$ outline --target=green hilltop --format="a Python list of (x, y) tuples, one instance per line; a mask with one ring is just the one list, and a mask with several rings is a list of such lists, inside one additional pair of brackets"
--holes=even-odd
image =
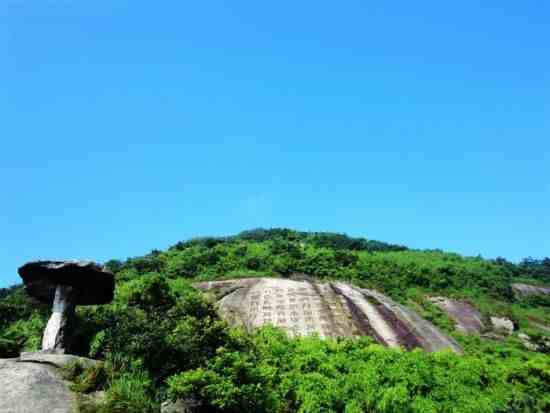
[[(185, 399), (193, 412), (388, 412), (550, 412), (550, 296), (519, 296), (512, 290), (512, 283), (550, 285), (550, 259), (526, 259), (516, 264), (501, 258), (491, 260), (435, 250), (417, 250), (398, 245), (333, 233), (300, 232), (288, 229), (255, 229), (228, 237), (203, 237), (180, 242), (164, 251), (155, 250), (142, 257), (108, 261), (105, 265), (116, 275), (115, 301), (108, 305), (79, 307), (72, 326), (76, 338), (69, 349), (71, 353), (105, 361), (99, 365), (88, 369), (75, 365), (66, 372), (79, 396), (81, 412), (159, 412), (162, 401)], [(191, 287), (192, 282), (249, 277), (276, 277), (291, 278), (299, 276), (325, 280), (343, 280), (362, 287), (375, 289), (408, 306), (455, 339), (464, 348), (464, 355), (442, 352), (407, 351), (382, 347), (369, 337), (350, 339), (290, 338), (280, 329), (265, 326), (250, 334), (219, 319), (212, 299)], [(0, 290), (0, 358), (16, 357), (21, 351), (37, 351), (50, 309), (31, 301), (20, 286)], [(494, 315), (512, 320), (516, 331), (508, 337), (484, 337), (456, 332), (454, 320), (427, 299), (430, 294), (463, 300), (475, 306), (486, 319)], [(527, 334), (537, 350), (527, 348), (518, 334)], [(105, 398), (98, 402), (88, 395), (105, 389)]]

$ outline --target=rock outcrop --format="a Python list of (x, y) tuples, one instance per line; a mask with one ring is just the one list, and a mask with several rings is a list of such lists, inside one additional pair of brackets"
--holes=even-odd
[[(455, 323), (456, 330), (466, 334), (481, 334), (485, 331), (484, 337), (503, 338), (503, 336), (509, 335), (514, 332), (514, 323), (507, 317), (492, 316), (484, 323), (482, 315), (478, 309), (468, 302), (463, 300), (458, 300), (445, 297), (438, 297), (432, 296), (427, 299), (437, 306), (449, 316)], [(492, 330), (492, 332), (487, 332), (487, 330)]]
[(456, 300), (444, 297), (431, 297), (428, 299), (442, 310), (455, 322), (456, 328), (459, 331), (466, 334), (479, 334), (484, 327), (481, 314), (478, 310), (466, 301)]
[(526, 297), (532, 295), (550, 295), (550, 287), (533, 285), (521, 283), (515, 283), (511, 285), (512, 289), (516, 297), (517, 298), (521, 298)]
[(395, 302), (386, 296), (374, 290), (364, 289), (342, 282), (323, 283), (315, 281), (302, 281), (286, 279), (264, 278), (247, 278), (231, 280), (197, 283), (194, 287), (214, 294), (217, 298), (220, 315), (233, 325), (241, 325), (250, 330), (268, 324), (281, 327), (294, 336), (300, 336), (316, 333), (323, 337), (354, 337), (368, 335), (380, 343), (390, 347), (403, 347), (408, 349), (419, 347), (429, 351), (448, 349), (461, 354), (461, 348), (454, 340), (441, 332), (433, 325), (408, 308)]
[(77, 409), (75, 396), (70, 390), (67, 383), (61, 376), (59, 368), (71, 363), (78, 361), (85, 365), (89, 365), (95, 361), (75, 356), (41, 353), (23, 353), (20, 358), (10, 359), (0, 359), (0, 413), (37, 413), (41, 412), (56, 413), (74, 413)]

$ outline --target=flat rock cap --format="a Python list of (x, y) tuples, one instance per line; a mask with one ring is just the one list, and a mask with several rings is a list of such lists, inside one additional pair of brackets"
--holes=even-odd
[(32, 297), (46, 303), (52, 303), (57, 285), (66, 285), (74, 287), (76, 291), (76, 305), (85, 305), (104, 304), (112, 301), (114, 290), (114, 275), (96, 263), (89, 261), (36, 261), (27, 263), (17, 270), (23, 280), (27, 293)]

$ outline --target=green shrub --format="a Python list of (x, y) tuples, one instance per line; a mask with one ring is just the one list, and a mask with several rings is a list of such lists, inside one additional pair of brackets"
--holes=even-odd
[(18, 357), (20, 352), (21, 344), (16, 341), (0, 337), (0, 358), (13, 358)]
[(108, 373), (103, 362), (87, 367), (78, 361), (74, 362), (69, 364), (63, 368), (63, 375), (65, 379), (73, 382), (71, 389), (76, 392), (81, 393), (89, 393), (102, 390), (106, 387), (108, 379)]
[(134, 371), (124, 373), (110, 382), (105, 398), (98, 411), (100, 413), (155, 413), (160, 411), (159, 403), (155, 402), (154, 397), (154, 389), (152, 381), (148, 375), (142, 371)]
[(292, 340), (273, 329), (262, 329), (248, 338), (241, 338), (241, 346), (236, 349), (221, 348), (203, 367), (177, 374), (168, 380), (170, 397), (196, 400), (207, 412), (364, 412), (394, 413), (401, 412), (455, 412), (460, 413), (481, 412), (505, 412), (522, 411), (543, 412), (548, 408), (550, 375), (545, 358), (534, 358), (526, 365), (522, 356), (517, 359), (513, 352), (508, 354), (509, 360), (496, 365), (497, 353), (473, 356), (460, 356), (450, 352), (428, 353), (418, 350), (407, 352), (375, 345), (369, 340), (321, 340), (314, 337)]
[(0, 338), (13, 343), (17, 343), (20, 351), (36, 351), (41, 348), (41, 344), (43, 332), (46, 325), (46, 320), (40, 313), (34, 312), (26, 319), (21, 319), (16, 321), (0, 332)]

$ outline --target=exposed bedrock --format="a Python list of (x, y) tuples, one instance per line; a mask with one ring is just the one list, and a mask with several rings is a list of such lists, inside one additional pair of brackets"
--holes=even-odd
[(461, 332), (466, 334), (479, 333), (481, 332), (484, 326), (482, 320), (482, 315), (478, 310), (466, 301), (455, 300), (444, 297), (429, 297), (430, 301), (446, 313), (455, 323), (456, 329)]
[(438, 297), (432, 296), (427, 299), (437, 306), (449, 316), (455, 323), (456, 330), (466, 334), (481, 334), (483, 331), (492, 330), (491, 334), (508, 335), (512, 334), (514, 330), (514, 326), (513, 321), (506, 317), (490, 316), (484, 324), (482, 313), (469, 302), (462, 300), (458, 300), (445, 297)]
[(408, 349), (419, 347), (429, 351), (448, 349), (461, 354), (461, 348), (454, 340), (441, 332), (432, 324), (408, 308), (397, 303), (377, 291), (359, 288), (348, 283), (340, 282), (331, 282), (327, 283), (270, 278), (247, 278), (241, 279), (195, 283), (196, 288), (213, 293), (217, 298), (218, 308), (221, 316), (233, 325), (241, 325), (250, 330), (254, 328), (269, 324), (284, 328), (293, 336), (301, 336), (316, 333), (323, 337), (354, 337), (367, 335), (372, 337), (378, 342), (390, 347), (403, 347)]
[(532, 295), (550, 295), (550, 287), (544, 286), (539, 286), (527, 284), (519, 283), (511, 284), (512, 289), (516, 297), (517, 298), (521, 298)]

